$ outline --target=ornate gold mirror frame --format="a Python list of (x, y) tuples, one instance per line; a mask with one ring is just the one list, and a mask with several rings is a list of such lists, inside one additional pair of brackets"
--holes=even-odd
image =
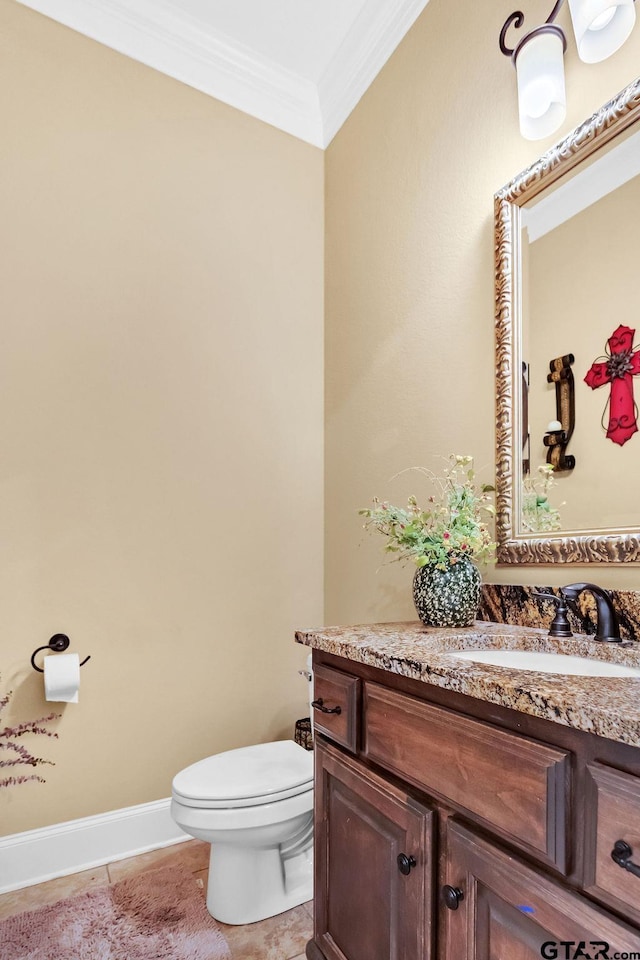
[(496, 522), (497, 556), (499, 564), (622, 562), (640, 562), (640, 529), (625, 531), (596, 530), (578, 534), (534, 537), (518, 533), (516, 512), (520, 500), (515, 491), (521, 473), (518, 461), (522, 411), (515, 405), (520, 394), (521, 373), (517, 370), (519, 341), (521, 334), (520, 218), (521, 207), (635, 123), (640, 121), (640, 82), (639, 78), (499, 191), (494, 198), (495, 223), (496, 375), (497, 403), (496, 453)]

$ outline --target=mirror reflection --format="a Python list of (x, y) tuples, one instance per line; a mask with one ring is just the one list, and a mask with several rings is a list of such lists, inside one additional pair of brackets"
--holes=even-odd
[[(610, 530), (640, 527), (640, 499), (637, 495), (640, 445), (637, 421), (640, 390), (640, 318), (637, 262), (640, 251), (640, 132), (630, 132), (520, 208), (520, 237), (522, 318), (520, 367), (524, 378), (521, 407), (523, 449), (517, 466), (522, 486), (518, 531), (523, 533)], [(546, 463), (554, 467), (552, 479), (540, 467)]]
[(496, 384), (496, 534), (499, 563), (640, 562), (640, 499), (634, 496), (640, 453), (637, 395), (640, 390), (640, 330), (637, 283), (637, 255), (640, 248), (640, 77), (495, 194)]

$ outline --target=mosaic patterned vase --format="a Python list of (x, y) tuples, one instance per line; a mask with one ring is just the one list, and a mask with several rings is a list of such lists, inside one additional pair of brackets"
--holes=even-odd
[(413, 599), (420, 620), (427, 626), (448, 627), (460, 627), (470, 625), (476, 617), (480, 595), (481, 576), (476, 566), (469, 559), (463, 559), (444, 570), (439, 570), (433, 567), (425, 566), (417, 569), (413, 581)]

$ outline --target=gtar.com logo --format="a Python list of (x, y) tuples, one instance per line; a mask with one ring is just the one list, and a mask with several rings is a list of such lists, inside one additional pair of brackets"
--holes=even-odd
[(541, 946), (541, 957), (545, 960), (640, 960), (640, 951), (628, 952), (613, 951), (609, 944), (603, 941), (546, 941)]

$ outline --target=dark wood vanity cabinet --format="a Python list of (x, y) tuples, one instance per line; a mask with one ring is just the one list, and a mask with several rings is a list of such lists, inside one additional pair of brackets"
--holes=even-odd
[(443, 943), (445, 960), (539, 960), (543, 958), (609, 958), (640, 951), (640, 933), (518, 859), (499, 847), (481, 838), (462, 824), (452, 821), (447, 826), (447, 853), (443, 899), (453, 889), (457, 896), (450, 895), (446, 902), (455, 909), (445, 909)]
[(570, 756), (567, 752), (415, 698), (375, 683), (365, 683), (362, 755), (417, 787), (456, 805), (493, 832), (564, 872), (567, 865), (567, 829), (570, 783)]
[[(617, 839), (627, 842), (640, 865), (640, 750), (327, 654), (314, 652), (314, 667), (326, 709), (340, 708), (339, 714), (314, 712), (316, 753), (314, 939), (306, 946), (309, 960), (564, 960), (640, 956), (640, 876), (616, 864), (610, 854)], [(345, 711), (350, 723), (336, 721)]]
[(316, 839), (315, 940), (327, 960), (428, 960), (432, 957), (433, 847), (433, 811), (349, 757), (322, 742), (316, 748)]
[[(595, 761), (587, 766), (585, 789), (585, 863), (584, 886), (586, 891), (640, 925), (640, 779)], [(617, 843), (626, 843), (631, 850), (630, 859), (638, 868), (632, 871), (621, 869), (610, 854)]]
[(323, 735), (351, 751), (356, 751), (359, 723), (361, 684), (359, 679), (341, 671), (319, 665), (314, 670), (314, 730)]

